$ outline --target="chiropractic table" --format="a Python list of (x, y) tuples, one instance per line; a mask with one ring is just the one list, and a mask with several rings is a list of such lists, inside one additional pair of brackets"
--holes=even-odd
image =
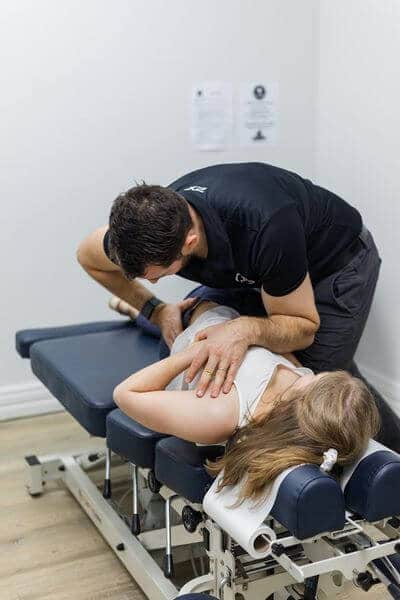
[[(263, 547), (263, 556), (248, 553), (214, 516), (206, 513), (203, 501), (213, 481), (203, 466), (206, 457), (217, 457), (224, 449), (217, 446), (198, 447), (192, 443), (149, 430), (122, 413), (113, 402), (113, 388), (129, 375), (158, 359), (159, 339), (141, 329), (131, 320), (118, 320), (19, 331), (16, 335), (16, 348), (21, 357), (30, 359), (33, 373), (89, 434), (100, 438), (98, 451), (85, 452), (72, 449), (69, 454), (37, 457), (34, 453), (26, 457), (27, 489), (31, 496), (41, 495), (48, 480), (62, 480), (150, 600), (212, 600), (241, 600), (333, 598), (343, 591), (343, 584), (349, 580), (366, 592), (382, 581), (393, 598), (400, 598), (400, 456), (374, 441), (365, 456), (352, 470), (344, 487), (335, 479), (314, 465), (303, 465), (291, 470), (280, 483), (273, 506), (264, 522), (271, 534), (254, 541)], [(125, 464), (129, 469), (128, 485), (133, 493), (130, 520), (117, 512), (113, 496), (112, 469)], [(175, 567), (190, 558), (195, 576), (178, 583)], [(90, 478), (91, 471), (103, 465), (104, 469), (103, 490), (99, 489)]]

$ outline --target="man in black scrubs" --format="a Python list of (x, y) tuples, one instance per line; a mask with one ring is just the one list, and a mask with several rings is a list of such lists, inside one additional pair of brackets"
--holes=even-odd
[[(236, 308), (242, 316), (225, 324), (209, 328), (200, 336), (207, 341), (187, 372), (190, 381), (201, 368), (202, 375), (197, 388), (198, 395), (203, 395), (208, 387), (213, 397), (229, 390), (249, 345), (260, 345), (278, 353), (293, 352), (301, 364), (317, 372), (338, 369), (355, 370), (353, 358), (367, 319), (376, 286), (381, 261), (372, 237), (363, 224), (358, 211), (336, 195), (289, 171), (262, 163), (238, 163), (212, 166), (189, 173), (166, 187), (141, 185), (127, 191), (116, 199), (111, 210), (109, 226), (95, 231), (82, 242), (77, 258), (88, 273), (113, 293), (141, 311), (141, 315), (159, 327), (169, 347), (182, 328), (182, 314), (193, 306), (195, 300), (189, 298), (175, 305), (161, 302), (135, 279), (142, 277), (154, 283), (161, 277), (176, 274), (202, 284), (191, 293), (193, 297), (213, 300)], [(382, 420), (395, 420), (388, 406), (378, 399), (386, 412)]]

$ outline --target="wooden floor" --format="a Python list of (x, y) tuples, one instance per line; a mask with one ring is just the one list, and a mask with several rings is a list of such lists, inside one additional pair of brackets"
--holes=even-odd
[[(141, 600), (146, 598), (69, 492), (53, 481), (46, 485), (46, 491), (41, 497), (31, 498), (24, 488), (24, 456), (30, 454), (40, 455), (72, 451), (78, 448), (94, 448), (99, 445), (99, 439), (89, 437), (67, 412), (0, 423), (0, 472), (2, 492), (0, 496), (0, 600)], [(362, 598), (374, 600), (389, 598), (385, 591), (378, 589), (368, 594), (357, 592), (353, 588), (341, 596), (342, 600), (357, 600)]]

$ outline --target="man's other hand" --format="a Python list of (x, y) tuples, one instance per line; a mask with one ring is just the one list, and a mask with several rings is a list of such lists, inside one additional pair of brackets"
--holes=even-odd
[(205, 340), (205, 342), (193, 360), (186, 376), (186, 382), (190, 383), (203, 365), (205, 365), (196, 390), (197, 396), (202, 396), (211, 384), (211, 397), (217, 397), (221, 390), (225, 393), (229, 393), (238, 370), (243, 360), (249, 345), (242, 328), (240, 318), (224, 323), (208, 327), (197, 333), (195, 341)]

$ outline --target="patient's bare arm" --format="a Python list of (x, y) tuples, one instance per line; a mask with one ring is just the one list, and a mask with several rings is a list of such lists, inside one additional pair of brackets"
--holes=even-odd
[(148, 366), (133, 374), (117, 386), (114, 391), (114, 397), (115, 397), (126, 391), (142, 392), (146, 392), (164, 390), (171, 380), (184, 371), (190, 364), (195, 354), (203, 342), (197, 342), (187, 348), (162, 360)]
[(177, 436), (188, 441), (206, 443), (218, 443), (224, 441), (232, 434), (236, 427), (239, 419), (239, 405), (236, 390), (233, 386), (231, 393), (224, 395), (218, 403), (207, 394), (201, 399), (197, 397), (193, 390), (181, 391), (164, 391), (165, 386), (177, 375), (186, 369), (198, 348), (196, 344), (134, 374), (116, 387), (114, 391), (114, 401), (123, 412), (143, 425), (158, 432)]

